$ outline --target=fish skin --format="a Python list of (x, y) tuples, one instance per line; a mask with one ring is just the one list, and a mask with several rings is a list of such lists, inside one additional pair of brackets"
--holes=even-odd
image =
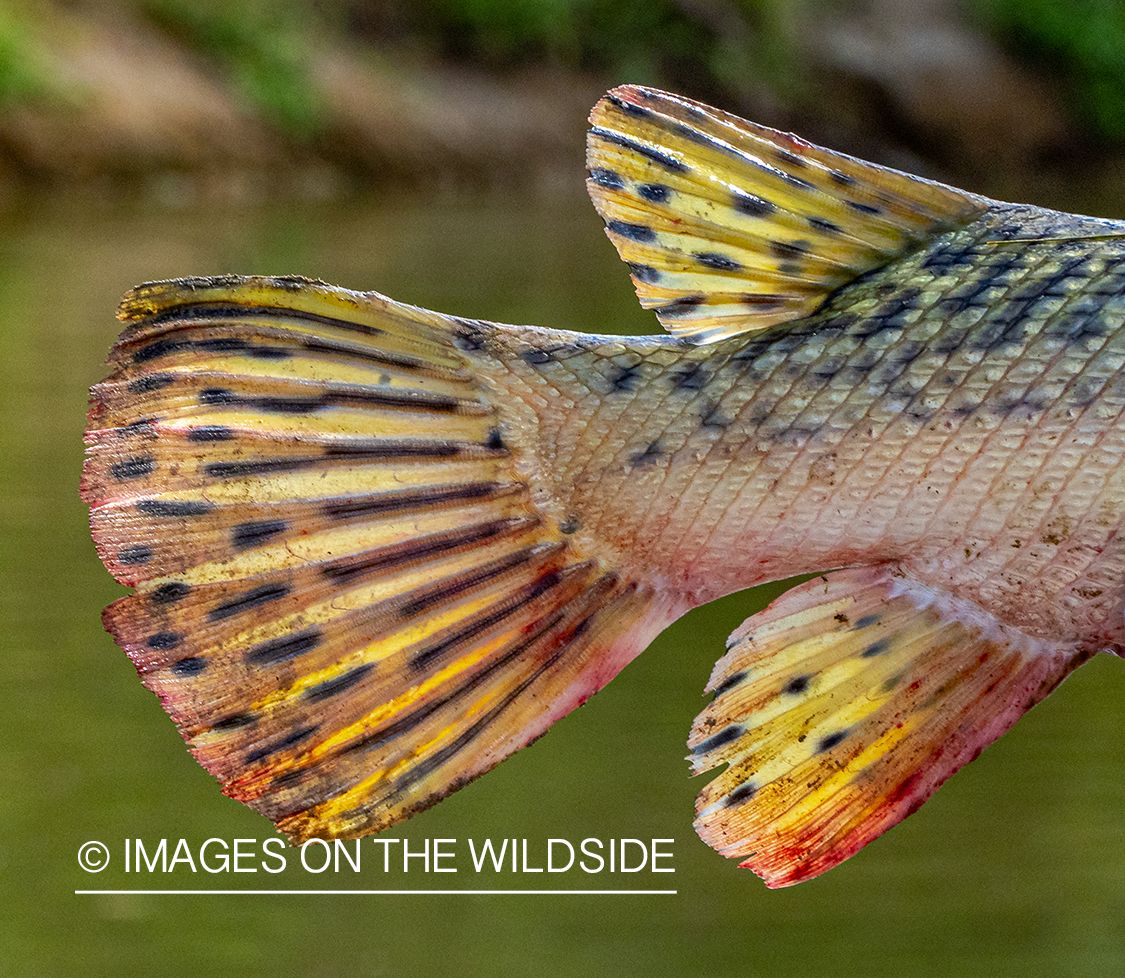
[(532, 456), (523, 462), (542, 507), (561, 523), (580, 524), (576, 537), (600, 557), (693, 606), (758, 583), (839, 567), (894, 561), (919, 579), (972, 599), (1033, 636), (1121, 653), (1125, 629), (1125, 540), (1118, 535), (1125, 513), (1125, 370), (1125, 239), (1104, 238), (1122, 225), (1026, 207), (997, 204), (974, 222), (838, 290), (819, 314), (703, 347), (669, 337), (597, 337), (527, 328), (490, 328), (471, 357), (492, 391), (513, 439)]
[(988, 200), (844, 157), (679, 97), (627, 85), (595, 107), (589, 154), (591, 194), (639, 292), (674, 335), (624, 338), (464, 320), (298, 278), (188, 279), (140, 286), (124, 298), (110, 378), (93, 389), (82, 487), (99, 553), (116, 578), (138, 589), (106, 610), (104, 621), (224, 792), (264, 813), (294, 839), (362, 836), (410, 817), (493, 767), (602, 687), (661, 630), (692, 607), (766, 581), (816, 573), (741, 625), (716, 665), (688, 743), (693, 773), (724, 768), (699, 794), (695, 828), (708, 843), (778, 887), (808, 879), (843, 861), (909, 813), (1095, 652), (1125, 649), (1125, 466), (1125, 224)]

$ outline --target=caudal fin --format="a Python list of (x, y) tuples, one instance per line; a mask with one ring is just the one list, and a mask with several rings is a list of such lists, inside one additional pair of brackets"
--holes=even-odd
[(110, 378), (93, 388), (82, 489), (99, 554), (115, 578), (138, 589), (105, 610), (105, 623), (178, 726), (194, 755), (231, 796), (261, 811), (295, 839), (354, 836), (383, 828), (432, 804), (508, 756), (602, 686), (665, 624), (648, 592), (575, 548), (538, 515), (499, 414), (456, 344), (457, 321), (371, 294), (356, 294), (301, 279), (225, 278), (152, 283), (127, 294), (120, 313), (129, 324), (112, 352)]
[(764, 878), (770, 886), (786, 886), (819, 875), (850, 856), (920, 806), (943, 781), (979, 754), (1089, 655), (1072, 648), (1054, 647), (1002, 625), (978, 607), (874, 567), (833, 572), (791, 590), (732, 634), (729, 652), (717, 663), (707, 688), (716, 696), (695, 721), (689, 742), (694, 773), (726, 767), (698, 796), (696, 828), (705, 842)]

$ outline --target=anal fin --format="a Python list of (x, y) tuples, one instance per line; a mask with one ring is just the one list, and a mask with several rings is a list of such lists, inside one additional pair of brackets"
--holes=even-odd
[(1034, 639), (1002, 623), (972, 603), (894, 575), (889, 567), (835, 571), (788, 591), (764, 611), (751, 617), (731, 636), (729, 651), (716, 665), (707, 689), (717, 695), (695, 721), (689, 742), (694, 773), (727, 767), (699, 793), (695, 827), (704, 841), (777, 887), (813, 878), (847, 858), (916, 809), (948, 778), (1004, 732), (1030, 707), (1045, 697), (1088, 653)]

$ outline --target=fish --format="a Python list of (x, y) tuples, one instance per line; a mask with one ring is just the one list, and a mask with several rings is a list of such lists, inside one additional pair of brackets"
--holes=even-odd
[(692, 773), (714, 772), (697, 797), (694, 826), (702, 840), (777, 888), (813, 878), (848, 858), (909, 814), (1096, 652), (1122, 655), (1125, 631), (1125, 223), (998, 201), (856, 159), (674, 94), (630, 84), (611, 90), (591, 111), (586, 186), (645, 308), (653, 309), (666, 334), (625, 338), (456, 317), (298, 277), (197, 277), (143, 284), (124, 296), (107, 379), (92, 388), (81, 489), (97, 550), (110, 574), (136, 590), (107, 607), (102, 620), (224, 793), (263, 814), (295, 843), (377, 833), (435, 804), (534, 740), (605, 685), (671, 623), (696, 606), (767, 581), (798, 580), (734, 631), (715, 665), (687, 743)]

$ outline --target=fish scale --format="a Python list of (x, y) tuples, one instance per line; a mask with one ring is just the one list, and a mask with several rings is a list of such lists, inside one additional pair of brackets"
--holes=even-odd
[[(1019, 281), (1022, 295), (981, 306), (973, 326), (944, 315), (946, 297), (977, 289), (981, 270), (975, 256), (1012, 232), (1020, 212), (997, 214), (991, 225), (951, 233), (903, 262), (846, 287), (821, 313), (803, 322), (697, 348), (658, 337), (633, 346), (640, 382), (624, 394), (609, 388), (606, 365), (619, 357), (620, 340), (607, 338), (561, 360), (528, 358), (519, 334), (498, 334), (490, 351), (489, 381), (509, 398), (538, 399), (538, 454), (553, 461), (543, 474), (566, 513), (577, 516), (590, 539), (613, 544), (616, 563), (643, 562), (644, 573), (673, 574), (672, 567), (694, 569), (684, 588), (701, 601), (751, 583), (823, 569), (858, 534), (858, 545), (879, 545), (889, 560), (919, 559), (929, 566), (949, 564), (950, 582), (976, 586), (978, 575), (963, 549), (978, 549), (1007, 528), (1010, 554), (991, 546), (991, 577), (1003, 571), (995, 555), (1002, 553), (1026, 587), (1046, 571), (1052, 551), (1040, 546), (1013, 548), (1017, 528), (1027, 539), (1053, 518), (1045, 496), (1033, 499), (1032, 481), (1066, 483), (1080, 465), (1086, 488), (1067, 505), (1081, 512), (1098, 493), (1120, 493), (1116, 444), (1106, 445), (1101, 458), (1066, 451), (1067, 442), (1092, 423), (1101, 439), (1114, 438), (1112, 423), (1123, 407), (1125, 335), (1121, 296), (1110, 295), (1081, 329), (1107, 335), (1069, 337), (1071, 305), (1086, 305), (1086, 290), (1048, 303), (1027, 298), (1069, 291), (1058, 269), (1073, 265), (1077, 243), (1047, 243), (1004, 265), (1008, 291)], [(1086, 245), (1104, 270), (1088, 284), (1114, 283), (1125, 245), (1097, 241)], [(748, 579), (741, 564), (725, 575), (736, 550), (767, 554), (759, 579)], [(688, 396), (678, 384), (686, 359), (706, 381)], [(551, 409), (551, 398), (584, 406), (582, 423)], [(1104, 391), (1094, 408), (1066, 396), (1085, 387)], [(703, 425), (702, 403), (722, 408), (728, 423)], [(1083, 551), (1092, 559), (1099, 542), (1091, 525), (1082, 536)], [(1036, 234), (1034, 213), (1016, 233)], [(904, 312), (903, 288), (918, 294)], [(691, 531), (695, 523), (713, 527), (705, 537)], [(1019, 304), (1022, 310), (1014, 328), (1010, 307)], [(1049, 398), (1037, 394), (1046, 385), (1058, 390)], [(1050, 233), (1062, 233), (1058, 219), (1050, 219)], [(1002, 363), (988, 354), (1002, 347)], [(949, 258), (972, 255), (971, 264)], [(1099, 572), (1095, 561), (1082, 572)]]
[(104, 621), (224, 792), (265, 814), (293, 839), (354, 837), (398, 823), (487, 771), (601, 688), (662, 629), (693, 606), (765, 581), (813, 574), (732, 633), (688, 740), (693, 773), (720, 770), (697, 797), (695, 826), (702, 839), (778, 887), (813, 877), (846, 859), (909, 813), (1095, 652), (1125, 649), (1125, 225), (982, 198), (829, 151), (672, 94), (625, 85), (594, 107), (587, 149), (590, 194), (645, 306), (654, 309), (669, 337), (602, 336), (462, 319), (294, 277), (188, 279), (143, 285), (125, 297), (118, 315), (129, 323), (111, 357), (111, 376), (93, 389), (82, 488), (98, 550), (110, 571), (138, 590), (107, 608)]

